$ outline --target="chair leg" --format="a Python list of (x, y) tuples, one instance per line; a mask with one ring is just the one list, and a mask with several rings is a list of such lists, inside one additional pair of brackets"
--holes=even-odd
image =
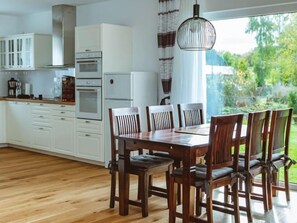
[(271, 210), (272, 208), (272, 185), (273, 184), (269, 183), (267, 185), (267, 192), (268, 200), (267, 198), (268, 204), (268, 209)]
[(176, 216), (175, 218), (176, 212), (177, 194), (177, 187), (175, 187), (174, 177), (170, 176), (169, 177), (169, 187), (167, 187), (169, 192), (168, 200), (169, 204), (169, 223), (175, 223), (175, 222)]
[(267, 212), (268, 210), (268, 200), (267, 187), (268, 187), (267, 183), (268, 185), (267, 174), (265, 170), (262, 174), (262, 185), (263, 185), (262, 189), (263, 201), (264, 211)]
[(209, 223), (213, 223), (213, 208), (212, 201), (213, 197), (212, 193), (213, 193), (212, 189), (210, 189), (209, 194), (206, 198), (206, 205), (207, 221)]
[(139, 175), (138, 180), (138, 186), (137, 199), (140, 200), (142, 199), (143, 187), (143, 181)]
[(203, 194), (201, 188), (196, 188), (196, 203), (195, 207), (196, 205), (195, 209), (196, 215), (197, 216), (199, 217), (202, 213), (202, 209), (201, 205), (203, 197)]
[(224, 203), (229, 203), (229, 200), (230, 188), (227, 184), (224, 188)]
[(235, 223), (239, 223), (240, 221), (239, 203), (238, 200), (239, 199), (238, 196), (238, 182), (237, 182), (233, 184), (232, 188), (232, 192), (233, 198), (232, 198), (234, 206), (234, 211)]
[(168, 170), (170, 171), (166, 171), (166, 185), (167, 193), (166, 191), (167, 195), (167, 205), (169, 209), (170, 203), (169, 204), (170, 189), (170, 172), (172, 171)]
[(141, 201), (142, 211), (142, 215), (143, 217), (147, 217), (148, 215), (148, 198), (149, 182), (149, 177), (147, 173), (148, 172), (144, 172), (143, 174), (139, 176), (141, 180), (142, 183), (141, 183), (143, 187), (142, 186), (142, 191), (141, 195), (142, 195)]
[(115, 204), (115, 198), (116, 182), (116, 173), (115, 171), (111, 171), (111, 181), (110, 196), (110, 208), (114, 208)]
[[(247, 178), (245, 181), (245, 188), (244, 193), (245, 193), (246, 209), (248, 221), (249, 223), (253, 222), (252, 218), (251, 209), (251, 195), (250, 191), (251, 191), (252, 184)], [(263, 190), (264, 192), (264, 189)]]
[[(149, 177), (149, 187), (150, 189), (153, 185), (153, 177), (151, 174)], [(148, 192), (148, 196), (151, 197), (152, 195), (150, 191), (152, 190), (149, 190)]]
[[(272, 179), (272, 185), (277, 186), (278, 184), (278, 176), (279, 178), (278, 173), (274, 172), (273, 174), (272, 172), (272, 177), (273, 181)], [(272, 186), (272, 196), (275, 197), (277, 196), (277, 189), (276, 191), (275, 187)]]
[(289, 182), (289, 172), (287, 167), (285, 165), (284, 170), (285, 183), (285, 187), (286, 199), (288, 203), (290, 201), (290, 197)]

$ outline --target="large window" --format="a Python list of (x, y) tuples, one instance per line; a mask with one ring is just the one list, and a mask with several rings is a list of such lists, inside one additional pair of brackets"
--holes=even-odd
[[(281, 14), (215, 21), (213, 23), (217, 32), (217, 41), (213, 50), (206, 52), (206, 65), (204, 71), (206, 78), (206, 109), (208, 118), (212, 115), (239, 112), (247, 113), (251, 111), (289, 107), (294, 107), (294, 114), (297, 114), (297, 13), (287, 13)], [(293, 121), (290, 142), (290, 155), (297, 161), (297, 126)], [(297, 184), (297, 166), (291, 168), (290, 173), (290, 180)]]

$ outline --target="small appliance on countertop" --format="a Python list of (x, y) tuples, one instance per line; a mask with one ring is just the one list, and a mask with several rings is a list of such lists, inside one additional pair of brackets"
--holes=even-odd
[(17, 79), (16, 81), (13, 77), (9, 80), (8, 81), (8, 95), (7, 97), (11, 98), (15, 98), (16, 96), (16, 85)]

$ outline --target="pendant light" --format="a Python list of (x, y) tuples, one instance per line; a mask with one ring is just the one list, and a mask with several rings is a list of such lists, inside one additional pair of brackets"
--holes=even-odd
[(199, 5), (197, 4), (197, 0), (196, 0), (196, 4), (193, 5), (193, 17), (189, 18), (182, 23), (179, 27), (177, 31), (177, 42), (180, 48), (180, 49), (185, 50), (199, 51), (200, 50), (208, 50), (212, 49), (215, 43), (216, 39), (216, 32), (214, 27), (211, 22), (210, 22), (204, 18), (200, 17), (199, 16)]

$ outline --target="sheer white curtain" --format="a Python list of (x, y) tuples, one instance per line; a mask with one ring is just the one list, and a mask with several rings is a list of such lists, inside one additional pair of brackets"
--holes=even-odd
[[(184, 103), (199, 102), (203, 103), (205, 108), (206, 100), (206, 86), (205, 77), (203, 74), (204, 52), (190, 51), (181, 51), (176, 43), (174, 51), (175, 52), (174, 59), (172, 80), (171, 103), (175, 105), (179, 103)], [(180, 6), (178, 24), (180, 24), (188, 18), (193, 16), (193, 6), (196, 1), (194, 0), (180, 0)]]

